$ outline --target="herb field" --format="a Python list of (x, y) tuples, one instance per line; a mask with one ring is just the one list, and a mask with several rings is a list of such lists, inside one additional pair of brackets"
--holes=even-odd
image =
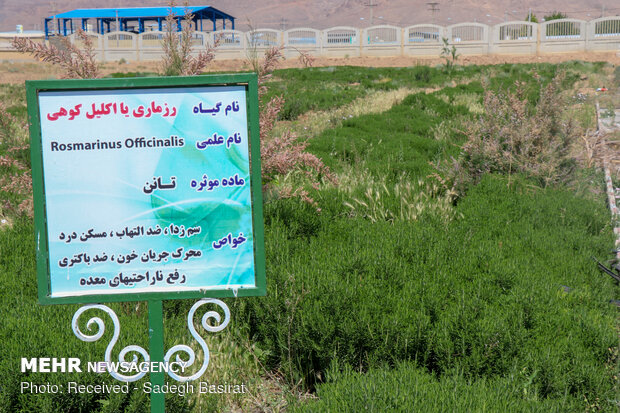
[[(576, 91), (614, 71), (604, 64), (574, 62), (558, 65), (458, 66), (450, 76), (441, 68), (417, 67), (395, 69), (340, 67), (276, 70), (266, 96), (283, 95), (286, 100), (273, 133), (289, 129), (308, 142), (307, 150), (322, 159), (336, 179), (312, 184), (302, 170), (276, 176), (266, 188), (264, 210), (268, 296), (227, 300), (233, 319), (227, 330), (216, 335), (200, 331), (211, 348), (211, 364), (201, 381), (246, 384), (250, 394), (167, 395), (167, 411), (292, 411), (548, 412), (617, 411), (620, 401), (618, 393), (618, 309), (609, 302), (619, 298), (620, 291), (610, 278), (599, 273), (590, 256), (607, 259), (615, 243), (600, 170), (584, 165), (580, 140), (562, 136), (562, 126), (573, 120), (572, 131), (592, 128), (592, 99), (575, 100)], [(41, 306), (37, 301), (33, 224), (24, 201), (29, 195), (10, 184), (26, 174), (30, 156), (22, 129), (0, 122), (0, 218), (0, 283), (2, 287), (0, 341), (0, 412), (148, 412), (148, 395), (140, 390), (122, 394), (22, 394), (20, 382), (98, 384), (115, 382), (107, 373), (20, 373), (21, 357), (76, 357), (90, 361), (100, 361), (112, 336), (110, 319), (103, 339), (85, 344), (73, 335), (70, 322), (79, 305)], [(520, 96), (526, 107), (523, 117), (534, 116), (554, 78), (558, 88), (556, 102), (569, 108), (558, 114), (557, 125), (564, 144), (557, 172), (543, 175), (521, 155), (507, 158), (462, 151), (472, 147), (471, 129), (489, 113), (487, 92)], [(129, 343), (149, 348), (146, 303), (109, 304), (120, 317), (121, 334), (112, 359)], [(192, 301), (165, 301), (166, 348), (182, 343), (195, 346), (184, 322)], [(26, 122), (24, 88), (0, 84), (0, 99), (13, 120)], [(298, 187), (307, 192), (314, 203), (289, 195)], [(512, 150), (503, 143), (497, 154)]]

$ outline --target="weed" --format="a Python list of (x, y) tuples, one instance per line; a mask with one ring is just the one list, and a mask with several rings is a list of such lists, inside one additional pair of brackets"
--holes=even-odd
[(166, 17), (166, 32), (162, 40), (163, 53), (161, 72), (163, 76), (182, 76), (197, 75), (201, 73), (214, 58), (217, 45), (208, 45), (205, 50), (199, 51), (197, 56), (192, 56), (192, 44), (193, 32), (191, 24), (194, 17), (189, 8), (187, 1), (185, 4), (185, 15), (181, 24), (182, 29), (179, 34), (175, 29), (178, 25), (177, 21), (180, 17), (175, 15), (173, 9), (176, 3), (172, 0), (168, 4), (169, 8), (169, 12)]
[(25, 214), (29, 217), (33, 217), (32, 184), (29, 167), (27, 163), (28, 159), (24, 154), (29, 150), (28, 139), (26, 135), (27, 128), (25, 122), (21, 122), (7, 111), (0, 101), (0, 146), (5, 154), (0, 156), (0, 168), (3, 172), (0, 176), (0, 192), (6, 194), (4, 204), (0, 207), (0, 211), (11, 211), (18, 214)]
[(601, 118), (614, 118), (615, 116), (615, 110), (612, 108), (608, 108), (606, 109), (600, 113)]
[(583, 159), (584, 166), (587, 168), (594, 166), (595, 157), (599, 156), (601, 150), (601, 146), (606, 146), (602, 136), (597, 132), (588, 130), (581, 137), (583, 145), (582, 149)]
[[(274, 96), (262, 106), (259, 115), (261, 146), (262, 178), (268, 191), (271, 182), (279, 175), (286, 175), (294, 171), (302, 171), (310, 181), (312, 187), (317, 188), (323, 178), (335, 183), (335, 179), (331, 172), (317, 156), (306, 151), (307, 142), (298, 142), (296, 135), (288, 130), (277, 136), (273, 137), (269, 136), (276, 122), (285, 100), (280, 96)], [(261, 61), (254, 63), (257, 70), (259, 89), (259, 96), (264, 95), (267, 91), (265, 84), (282, 58), (282, 46), (270, 48), (266, 51)], [(294, 188), (286, 186), (279, 189), (278, 194), (282, 198), (298, 197), (306, 202), (314, 204), (314, 200), (310, 197), (308, 190), (300, 186)]]
[(59, 66), (64, 69), (64, 77), (72, 79), (75, 78), (97, 78), (101, 77), (99, 65), (96, 61), (93, 42), (87, 34), (79, 28), (76, 33), (78, 38), (83, 44), (83, 50), (81, 50), (73, 44), (65, 37), (60, 37), (60, 41), (66, 50), (61, 50), (52, 45), (48, 46), (44, 44), (36, 43), (29, 39), (24, 37), (15, 37), (11, 42), (12, 46), (17, 50), (23, 53), (27, 53), (32, 55), (36, 58)]
[[(32, 218), (33, 214), (32, 183), (28, 161), (29, 148), (26, 123), (18, 121), (0, 102), (0, 133), (1, 145), (6, 155), (0, 156), (0, 167), (5, 170), (0, 179), (0, 191), (7, 195), (2, 209), (18, 215), (24, 214)], [(64, 71), (64, 78), (100, 78), (100, 69), (95, 57), (94, 46), (89, 36), (81, 29), (77, 31), (78, 40), (83, 44), (83, 51), (71, 43), (68, 38), (61, 36), (60, 40), (65, 50), (61, 50), (52, 45), (38, 44), (29, 39), (16, 37), (11, 42), (13, 47), (20, 52), (28, 53), (41, 60), (60, 66)]]
[(445, 61), (445, 69), (448, 74), (451, 75), (454, 69), (454, 67), (459, 56), (457, 52), (456, 46), (454, 44), (450, 45), (449, 39), (444, 37), (442, 40), (443, 44), (442, 49), (440, 55)]
[(441, 142), (447, 142), (451, 136), (452, 128), (450, 125), (450, 122), (443, 121), (438, 124), (431, 127), (431, 132), (434, 139)]
[[(245, 22), (249, 29), (248, 31), (249, 43), (246, 48), (246, 57), (245, 61), (247, 65), (251, 68), (254, 73), (259, 73), (261, 69), (261, 57), (258, 46), (259, 38), (254, 27), (252, 22), (249, 19)], [(280, 51), (283, 46), (279, 48)]]
[(469, 185), (479, 181), (483, 174), (500, 172), (509, 176), (516, 173), (524, 173), (533, 178), (541, 185), (545, 186), (565, 179), (574, 168), (568, 153), (568, 148), (571, 143), (576, 141), (581, 131), (572, 121), (563, 119), (563, 114), (566, 108), (559, 95), (560, 85), (564, 76), (558, 75), (546, 86), (541, 86), (540, 96), (535, 106), (530, 106), (525, 94), (525, 84), (517, 82), (515, 92), (486, 92), (484, 100), (484, 113), (478, 121), (467, 123), (465, 132), (467, 139), (460, 157), (453, 161), (452, 167), (447, 174), (454, 184), (454, 188), (461, 196)]
[(305, 68), (313, 67), (315, 60), (315, 58), (307, 52), (302, 50), (296, 49), (296, 50), (299, 54), (298, 60), (302, 65)]
[(350, 198), (343, 203), (349, 210), (348, 216), (365, 218), (373, 222), (386, 221), (391, 222), (414, 221), (429, 215), (436, 216), (446, 223), (455, 218), (457, 214), (452, 206), (453, 194), (449, 191), (444, 191), (436, 184), (420, 179), (415, 183), (411, 182), (409, 177), (403, 174), (398, 177), (395, 183), (388, 182), (386, 175), (376, 179), (367, 171), (361, 171), (350, 168), (338, 177), (342, 189)]
[(283, 58), (282, 52), (284, 45), (276, 46), (267, 49), (264, 53), (263, 58), (252, 63), (252, 67), (254, 67), (258, 77), (259, 91), (259, 97), (265, 94), (267, 90), (265, 83), (272, 77), (272, 73), (277, 67)]

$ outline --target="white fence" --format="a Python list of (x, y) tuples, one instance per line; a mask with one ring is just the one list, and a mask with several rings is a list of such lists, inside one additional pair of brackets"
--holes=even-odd
[[(310, 28), (296, 28), (285, 31), (269, 29), (258, 29), (248, 32), (225, 30), (210, 32), (195, 32), (192, 41), (195, 52), (217, 42), (216, 59), (243, 59), (277, 45), (283, 45), (285, 57), (297, 57), (300, 51), (316, 56), (335, 57), (380, 56), (422, 56), (437, 57), (441, 52), (444, 38), (448, 39), (450, 45), (455, 45), (460, 55), (514, 54), (526, 55), (592, 51), (620, 51), (620, 17), (616, 16), (587, 21), (568, 19), (555, 20), (539, 24), (520, 21), (511, 21), (492, 26), (476, 23), (461, 23), (446, 27), (430, 24), (421, 24), (402, 28), (388, 25), (374, 26), (363, 29), (345, 26), (329, 28), (321, 31)], [(96, 50), (97, 58), (102, 61), (129, 60), (159, 60), (163, 54), (162, 45), (163, 32), (147, 32), (140, 34), (128, 32), (113, 32), (102, 35), (89, 33)], [(0, 37), (0, 50), (11, 50), (10, 37)], [(79, 43), (73, 34), (70, 41)]]

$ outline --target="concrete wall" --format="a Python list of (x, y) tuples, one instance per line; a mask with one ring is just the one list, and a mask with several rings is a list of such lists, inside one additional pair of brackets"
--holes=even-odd
[[(297, 57), (301, 51), (314, 56), (333, 57), (381, 56), (417, 56), (436, 57), (440, 55), (443, 45), (442, 38), (447, 38), (450, 45), (455, 45), (459, 55), (495, 55), (508, 54), (527, 55), (592, 51), (620, 51), (620, 17), (616, 16), (587, 21), (566, 18), (537, 24), (521, 21), (511, 21), (492, 26), (476, 23), (461, 23), (446, 27), (430, 24), (420, 24), (403, 28), (385, 25), (359, 29), (352, 27), (335, 27), (323, 30), (308, 28), (296, 28), (285, 31), (266, 29), (256, 29), (250, 32), (227, 30), (212, 32), (195, 32), (192, 42), (195, 53), (217, 41), (216, 59), (244, 59), (262, 55), (264, 51), (273, 46), (284, 45), (283, 53), (287, 57)], [(161, 42), (165, 32), (149, 32), (138, 34), (127, 32), (113, 32), (102, 35), (88, 33), (95, 46), (97, 58), (102, 61), (116, 61), (122, 59), (130, 61), (160, 60), (163, 53)], [(10, 42), (11, 36), (0, 36), (0, 50), (11, 50)], [(69, 39), (75, 43), (79, 43), (74, 34)], [(33, 40), (43, 41), (40, 37)]]

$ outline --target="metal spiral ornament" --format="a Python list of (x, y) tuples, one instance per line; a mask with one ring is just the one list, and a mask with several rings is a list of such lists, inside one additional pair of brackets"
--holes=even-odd
[[(224, 321), (221, 320), (221, 315), (216, 311), (209, 311), (204, 314), (201, 321), (203, 328), (209, 332), (219, 332), (226, 328), (230, 321), (230, 311), (227, 305), (223, 301), (216, 299), (201, 299), (193, 305), (188, 314), (188, 327), (192, 336), (200, 345), (204, 354), (204, 359), (201, 368), (194, 374), (190, 376), (181, 376), (169, 369), (168, 373), (171, 377), (180, 382), (184, 382), (196, 380), (203, 375), (208, 366), (210, 358), (209, 350), (204, 338), (199, 335), (194, 325), (193, 318), (198, 308), (206, 304), (214, 304), (222, 309), (224, 316)], [(184, 352), (189, 356), (189, 360), (184, 363), (186, 367), (192, 366), (196, 359), (195, 351), (190, 347), (186, 345), (176, 345), (168, 350), (164, 357), (164, 362), (170, 362), (170, 360), (175, 353)], [(209, 319), (215, 320), (219, 325), (213, 326), (208, 324)], [(183, 362), (177, 353), (176, 358), (176, 362)]]
[[(113, 321), (114, 329), (113, 336), (106, 349), (104, 359), (108, 366), (110, 366), (112, 350), (118, 339), (120, 331), (119, 319), (113, 310), (104, 305), (86, 305), (77, 310), (72, 319), (72, 328), (75, 335), (81, 340), (87, 342), (93, 342), (99, 340), (103, 335), (105, 331), (105, 323), (100, 317), (91, 317), (87, 323), (87, 327), (90, 331), (93, 324), (97, 324), (98, 328), (96, 333), (92, 335), (85, 334), (80, 330), (78, 321), (80, 316), (86, 311), (92, 309), (98, 309), (107, 313)], [(141, 354), (145, 362), (151, 361), (149, 355), (145, 349), (136, 345), (130, 345), (123, 348), (119, 354), (119, 363), (125, 363), (129, 362), (125, 358), (127, 354), (132, 352)], [(133, 382), (139, 380), (147, 374), (146, 370), (133, 375), (127, 376), (119, 373), (109, 368), (107, 370), (112, 377), (120, 381), (127, 382)], [(136, 363), (139, 359), (134, 353), (132, 362)]]

